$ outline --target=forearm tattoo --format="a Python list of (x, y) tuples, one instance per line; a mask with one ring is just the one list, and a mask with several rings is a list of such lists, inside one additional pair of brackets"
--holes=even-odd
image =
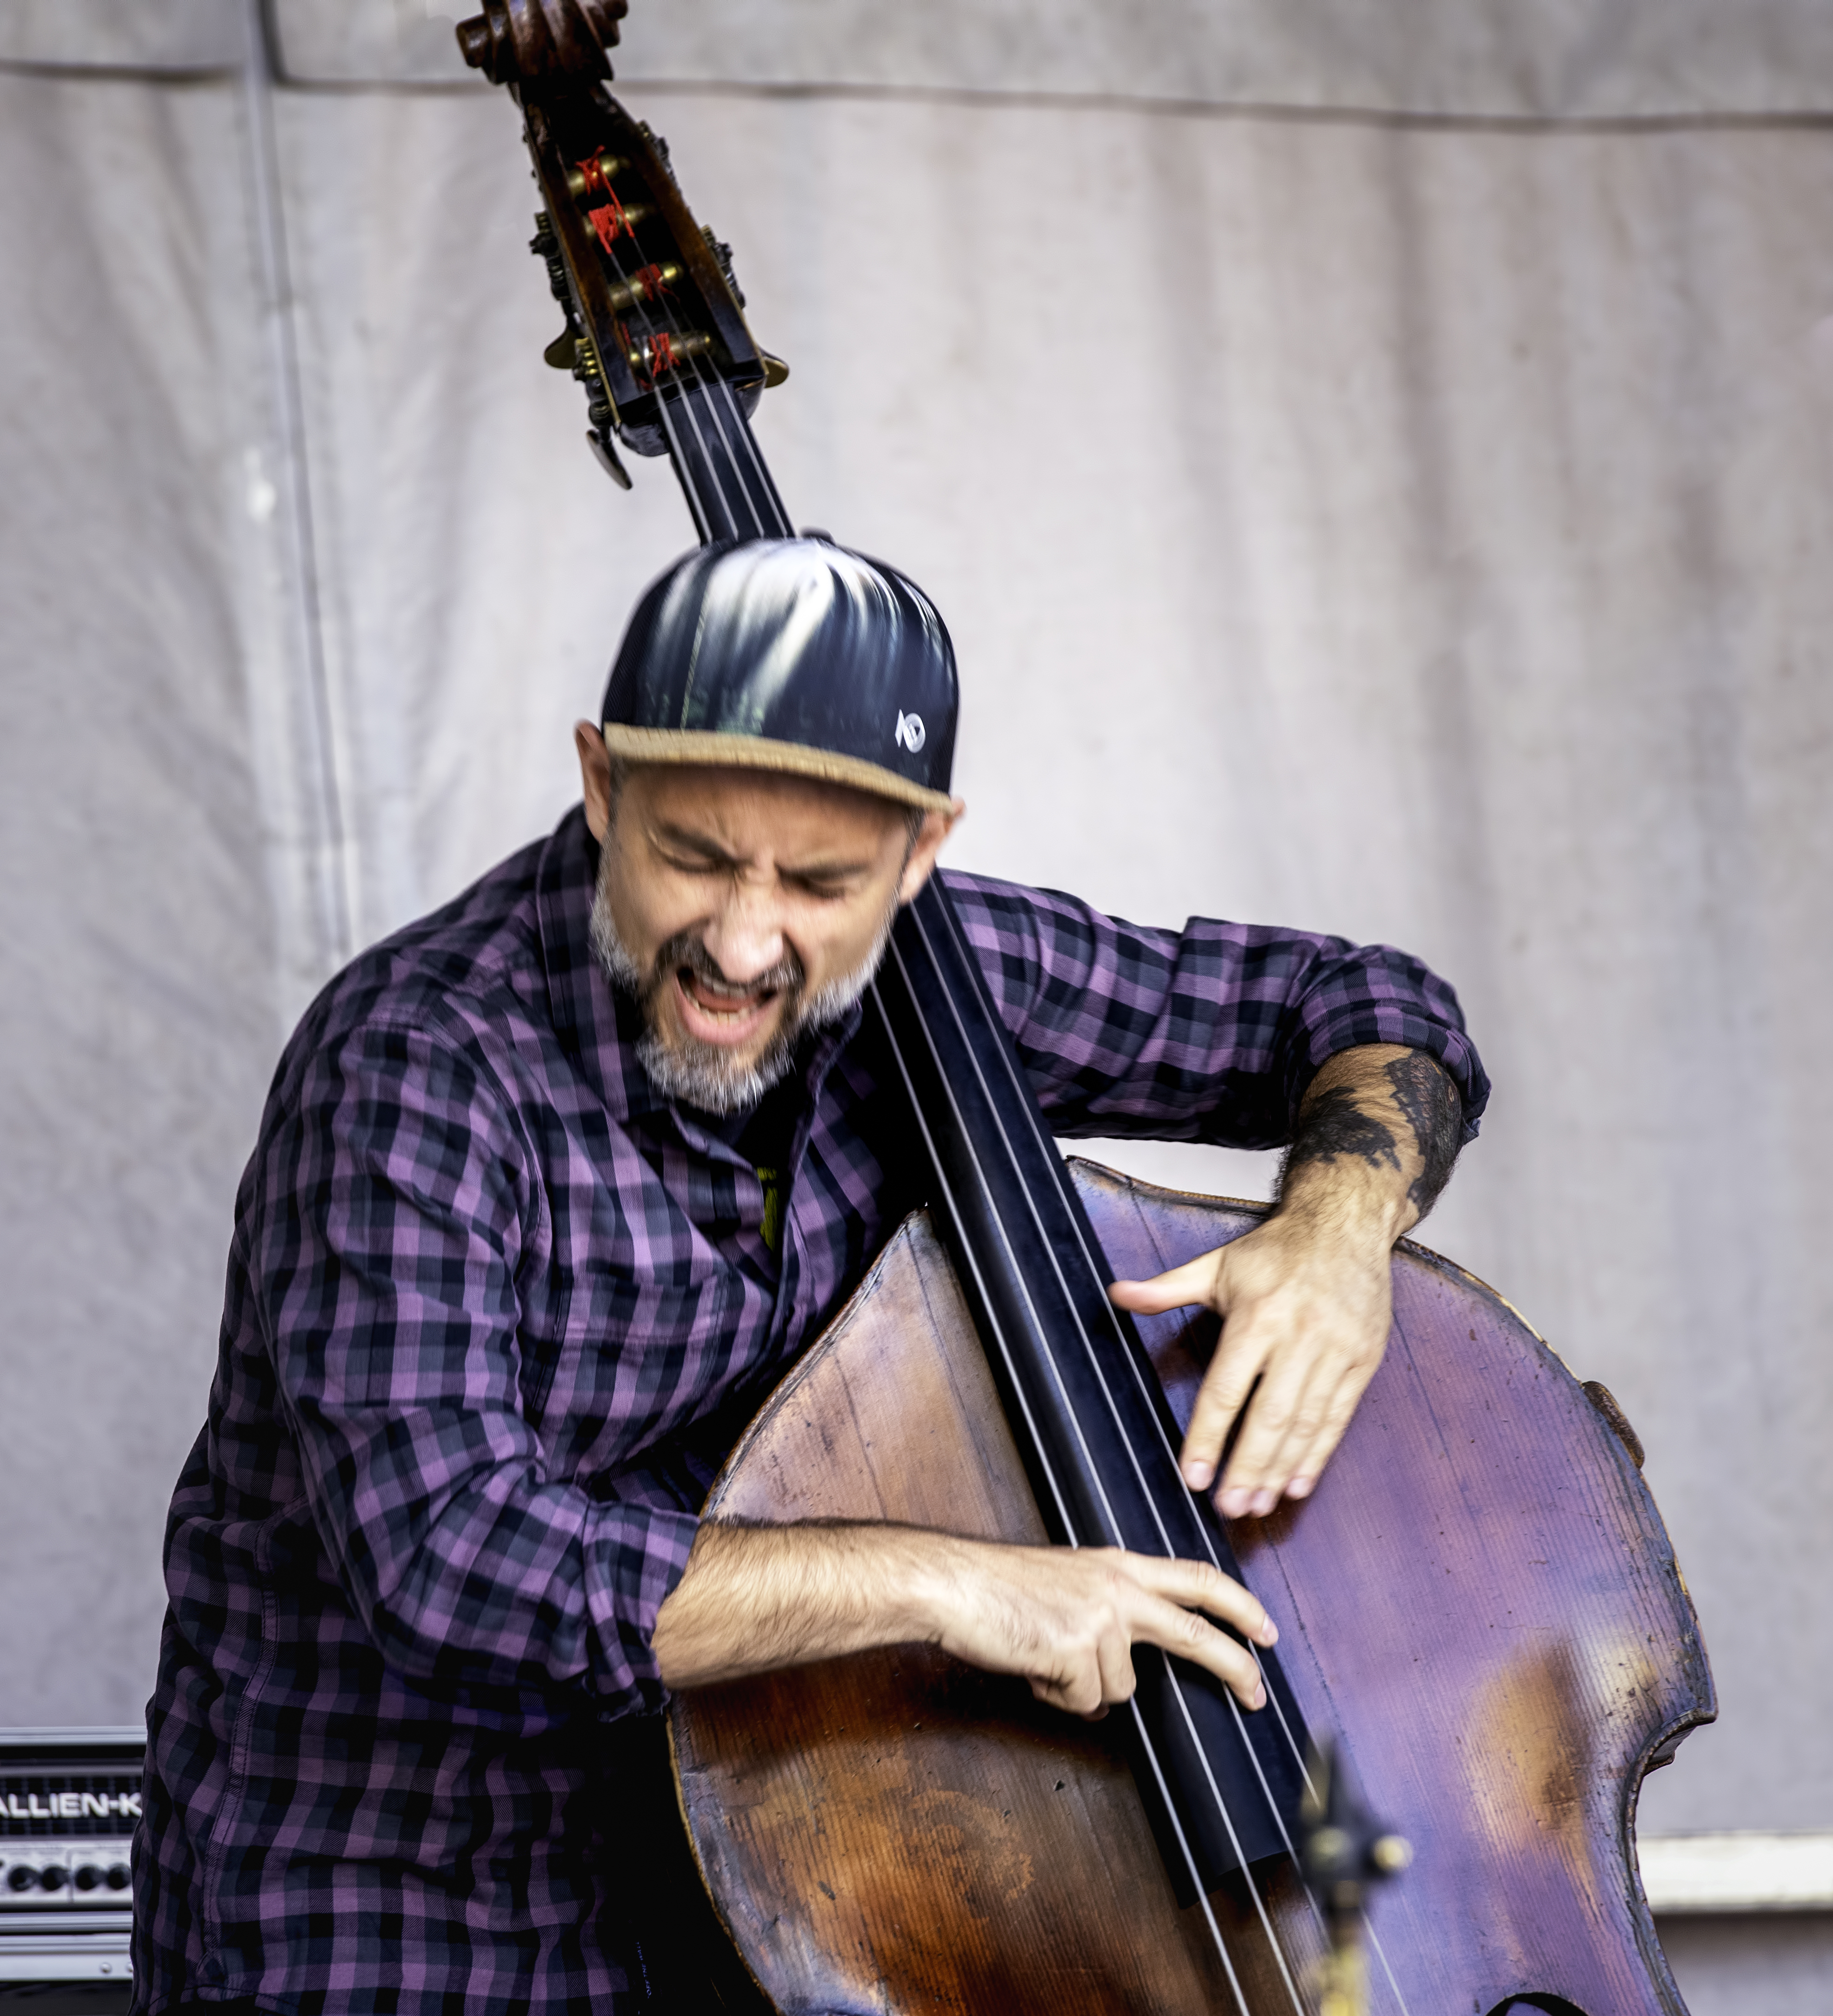
[[(1449, 1179), (1460, 1149), (1462, 1101), (1456, 1084), (1438, 1060), (1425, 1052), (1412, 1051), (1382, 1067), (1395, 1103), (1412, 1134), (1421, 1166), (1408, 1192), (1419, 1219), (1425, 1217)], [(1381, 1116), (1363, 1110), (1352, 1085), (1338, 1083), (1317, 1093), (1305, 1106), (1282, 1174), (1282, 1190), (1295, 1170), (1309, 1165), (1356, 1157), (1372, 1169), (1403, 1168), (1401, 1150), (1392, 1127)]]
[(1428, 1212), (1449, 1179), (1460, 1152), (1463, 1110), (1461, 1096), (1455, 1082), (1440, 1063), (1428, 1052), (1413, 1051), (1388, 1062), (1383, 1068), (1395, 1101), (1412, 1129), (1421, 1159), (1421, 1170), (1410, 1188), (1410, 1197), (1421, 1219)]

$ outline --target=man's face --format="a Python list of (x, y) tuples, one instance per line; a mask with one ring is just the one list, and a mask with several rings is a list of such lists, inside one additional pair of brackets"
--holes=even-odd
[(871, 977), (898, 906), (921, 888), (953, 817), (927, 815), (914, 837), (904, 808), (860, 792), (791, 776), (736, 769), (648, 765), (631, 769), (613, 806), (602, 740), (581, 725), (589, 820), (602, 846), (601, 869), (592, 923), (595, 948), (610, 977), (641, 1002), (649, 1027), (643, 1060), (664, 1091), (708, 1111), (741, 1109), (784, 1073), (798, 1034), (843, 1015)]

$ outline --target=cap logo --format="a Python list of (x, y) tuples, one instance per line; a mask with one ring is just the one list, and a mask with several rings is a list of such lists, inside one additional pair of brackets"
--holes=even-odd
[(901, 711), (898, 714), (894, 737), (895, 742), (913, 754), (921, 752), (926, 740), (926, 729), (921, 717), (915, 714), (906, 715)]

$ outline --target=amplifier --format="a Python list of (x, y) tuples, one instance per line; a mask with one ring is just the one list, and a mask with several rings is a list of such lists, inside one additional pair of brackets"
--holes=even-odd
[(145, 1732), (135, 1728), (0, 1729), (0, 1984), (125, 1982), (130, 1978), (129, 1939), (131, 1921), (129, 1866), (131, 1839), (139, 1815)]

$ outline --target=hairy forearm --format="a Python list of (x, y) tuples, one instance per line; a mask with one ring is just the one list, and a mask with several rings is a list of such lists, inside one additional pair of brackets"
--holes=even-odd
[(1132, 1646), (1142, 1641), (1175, 1651), (1208, 1669), (1251, 1708), (1264, 1700), (1259, 1669), (1241, 1642), (1208, 1621), (1219, 1617), (1257, 1644), (1271, 1644), (1278, 1634), (1256, 1599), (1212, 1564), (1134, 1555), (1115, 1550), (1010, 1545), (899, 1525), (819, 1521), (774, 1525), (702, 1525), (683, 1577), (662, 1606), (652, 1643), (665, 1685), (683, 1689), (911, 1640), (931, 1643), (974, 1666), (1025, 1678), (1039, 1698), (1076, 1713), (1093, 1714), (1133, 1692)]
[(1455, 1082), (1430, 1053), (1397, 1046), (1371, 1045), (1340, 1053), (1320, 1067), (1302, 1105), (1298, 1129), (1282, 1175), (1279, 1212), (1331, 1222), (1335, 1229), (1362, 1230), (1389, 1244), (1426, 1215), (1450, 1175), (1460, 1145), (1463, 1104)]
[(951, 1544), (945, 1536), (896, 1525), (812, 1521), (777, 1526), (709, 1522), (701, 1525), (682, 1579), (661, 1607), (652, 1642), (664, 1684), (675, 1690), (932, 1636), (931, 1599), (939, 1555)]

